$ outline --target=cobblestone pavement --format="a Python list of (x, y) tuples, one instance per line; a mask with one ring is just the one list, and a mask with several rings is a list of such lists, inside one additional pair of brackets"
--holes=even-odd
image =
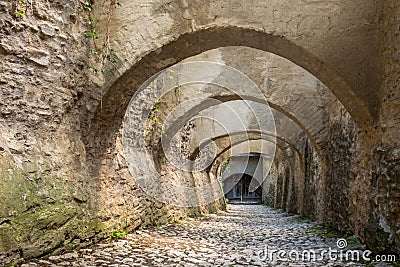
[[(108, 266), (112, 267), (147, 266), (284, 266), (365, 266), (364, 264), (352, 262), (344, 262), (337, 260), (325, 260), (315, 262), (297, 261), (286, 262), (275, 259), (271, 260), (272, 250), (295, 250), (300, 254), (305, 250), (313, 250), (317, 252), (317, 258), (320, 258), (320, 251), (331, 248), (337, 250), (337, 238), (324, 236), (324, 231), (317, 224), (308, 222), (269, 207), (258, 205), (231, 205), (228, 211), (194, 220), (187, 220), (179, 223), (148, 230), (143, 230), (127, 235), (124, 239), (98, 244), (89, 249), (82, 249), (74, 253), (69, 253), (59, 256), (52, 256), (44, 260), (39, 260), (23, 264), (22, 267), (47, 266)], [(350, 239), (348, 249), (357, 246), (361, 250), (360, 245)], [(297, 254), (293, 252), (292, 257), (295, 258)], [(270, 255), (266, 260), (265, 255)]]

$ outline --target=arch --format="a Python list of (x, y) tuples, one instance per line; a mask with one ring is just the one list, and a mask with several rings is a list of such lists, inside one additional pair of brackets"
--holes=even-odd
[[(217, 105), (221, 103), (226, 103), (232, 101), (247, 100), (263, 104), (261, 100), (251, 96), (241, 96), (233, 94), (226, 94), (222, 95), (213, 95), (208, 97), (203, 101), (189, 110), (178, 119), (177, 119), (175, 123), (165, 130), (165, 135), (170, 137), (177, 133), (171, 131), (179, 129), (191, 118), (193, 114), (197, 114), (201, 111), (213, 106)], [(293, 122), (305, 133), (307, 137), (310, 141), (318, 154), (322, 162), (325, 162), (325, 158), (323, 154), (322, 150), (319, 144), (313, 135), (302, 122), (297, 119), (294, 114), (289, 113), (282, 107), (274, 103), (267, 101), (270, 107), (275, 110), (279, 112)], [(219, 100), (217, 101), (211, 101), (213, 100)]]
[[(228, 152), (226, 151), (223, 153), (222, 153), (215, 157), (213, 162), (210, 166), (210, 169), (206, 169), (207, 173), (210, 173), (213, 168), (215, 173), (214, 174), (216, 178), (217, 174), (217, 173), (220, 166), (223, 161), (221, 163), (217, 163), (218, 158), (223, 157), (224, 153)], [(290, 157), (288, 155), (285, 150), (281, 145), (277, 144), (277, 146), (280, 152), (283, 156), (283, 160), (286, 161), (289, 166), (292, 173), (294, 173), (294, 163), (290, 161), (289, 160)], [(263, 141), (271, 142), (272, 141), (266, 140)], [(233, 147), (241, 144), (237, 144), (233, 146), (231, 147)], [(274, 157), (273, 161), (275, 162), (276, 158)], [(250, 153), (255, 151), (249, 151), (249, 153)]]
[[(259, 134), (259, 136), (250, 137), (250, 139), (240, 141), (236, 142), (235, 143), (230, 145), (225, 148), (215, 156), (209, 167), (206, 170), (207, 172), (211, 170), (217, 159), (225, 153), (230, 149), (243, 143), (249, 141), (261, 140), (269, 142), (274, 143), (277, 147), (282, 153), (286, 154), (285, 149), (286, 151), (287, 147), (284, 147), (280, 144), (271, 140), (265, 139), (261, 139), (261, 133), (257, 131), (253, 131), (256, 135)], [(304, 159), (300, 151), (292, 144), (286, 140), (282, 138), (275, 136), (272, 137), (275, 138), (281, 141), (286, 144), (295, 151), (298, 156), (301, 168), (303, 169)], [(227, 137), (229, 137), (228, 133), (227, 135), (222, 135), (215, 139), (216, 140), (221, 139)], [(267, 133), (263, 133), (264, 135), (271, 136), (273, 136)], [(193, 154), (190, 156), (194, 156)]]
[[(211, 167), (215, 162), (217, 158), (230, 149), (235, 146), (248, 141), (255, 140), (265, 140), (267, 139), (260, 139), (260, 137), (250, 137), (249, 139), (245, 140), (238, 141), (232, 144), (231, 144), (220, 151), (215, 157), (213, 161), (207, 169), (208, 172), (211, 168)], [(283, 138), (279, 136), (275, 136), (273, 137), (277, 139), (288, 145), (289, 147), (295, 151), (299, 158), (300, 162), (301, 169), (303, 172), (304, 166), (304, 158), (302, 154), (297, 148), (296, 146)], [(288, 147), (282, 147), (277, 141), (275, 144), (282, 151), (286, 149)], [(265, 135), (270, 135), (267, 133), (262, 133)], [(274, 142), (270, 140), (266, 141)], [(225, 138), (223, 137), (222, 137), (220, 138)]]
[(211, 49), (227, 46), (246, 46), (273, 53), (288, 59), (307, 70), (325, 84), (341, 102), (352, 116), (357, 126), (361, 128), (369, 128), (373, 121), (371, 114), (365, 104), (339, 75), (309, 52), (283, 37), (265, 33), (259, 30), (232, 26), (213, 26), (182, 34), (178, 38), (155, 51), (151, 51), (122, 75), (109, 87), (102, 99), (102, 104), (95, 112), (88, 135), (85, 142), (90, 148), (93, 142), (105, 143), (104, 149), (113, 144), (112, 140), (122, 123), (122, 119), (130, 99), (138, 86), (144, 82), (147, 78), (161, 70), (173, 65), (182, 60), (189, 57)]

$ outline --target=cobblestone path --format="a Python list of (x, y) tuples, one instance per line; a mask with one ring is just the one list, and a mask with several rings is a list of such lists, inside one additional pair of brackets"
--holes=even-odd
[[(22, 267), (47, 266), (104, 266), (115, 267), (144, 266), (282, 266), (366, 266), (365, 264), (335, 260), (324, 259), (313, 262), (308, 261), (282, 261), (285, 257), (280, 260), (271, 252), (275, 250), (296, 251), (290, 253), (293, 260), (304, 251), (316, 251), (316, 258), (320, 259), (320, 251), (330, 249), (337, 249), (337, 238), (331, 237), (324, 237), (323, 231), (317, 224), (300, 220), (298, 216), (294, 216), (260, 205), (231, 205), (228, 211), (194, 220), (187, 220), (182, 222), (153, 229), (137, 231), (136, 233), (127, 235), (124, 239), (98, 244), (89, 249), (82, 249), (74, 253), (69, 253), (23, 264)], [(350, 243), (345, 249), (353, 249)], [(354, 242), (358, 249), (364, 249)]]

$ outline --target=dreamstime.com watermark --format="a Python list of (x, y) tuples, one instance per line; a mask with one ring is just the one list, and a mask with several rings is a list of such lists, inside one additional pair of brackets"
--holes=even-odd
[(348, 244), (346, 240), (341, 238), (337, 240), (335, 248), (330, 248), (322, 250), (317, 250), (309, 249), (300, 251), (298, 250), (271, 249), (266, 245), (264, 249), (257, 252), (257, 254), (260, 260), (265, 262), (270, 261), (293, 262), (307, 262), (330, 261), (360, 262), (389, 262), (393, 263), (397, 261), (396, 255), (373, 255), (372, 251), (368, 250), (352, 250), (350, 249), (346, 250)]
[[(247, 162), (234, 169), (235, 172), (226, 171), (216, 179), (210, 179), (207, 169), (216, 165), (217, 159), (255, 152), (274, 157), (277, 142), (274, 115), (263, 92), (253, 80), (239, 70), (221, 63), (201, 61), (179, 63), (154, 75), (139, 87), (129, 104), (125, 114), (122, 141), (125, 159), (132, 177), (144, 192), (161, 202), (180, 207), (197, 207), (209, 204), (219, 200), (236, 185), (232, 183), (223, 185), (224, 179), (237, 174), (243, 175), (247, 170)], [(267, 174), (272, 164), (272, 160), (260, 160), (255, 169)], [(267, 176), (263, 175), (253, 175), (251, 186), (258, 187)], [(165, 175), (165, 171), (161, 170), (160, 165), (165, 165), (173, 175)], [(221, 143), (231, 144), (229, 149), (223, 153)], [(187, 129), (195, 125), (198, 136)], [(171, 96), (177, 101), (176, 105), (169, 104), (172, 100)], [(182, 150), (183, 145), (189, 147)], [(200, 133), (207, 133), (203, 137)]]

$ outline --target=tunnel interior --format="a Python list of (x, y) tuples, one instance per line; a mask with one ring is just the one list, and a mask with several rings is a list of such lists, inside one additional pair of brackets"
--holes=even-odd
[[(350, 177), (353, 163), (358, 156), (354, 153), (358, 139), (357, 123), (342, 102), (332, 93), (341, 94), (327, 86), (315, 76), (295, 63), (275, 54), (244, 46), (230, 46), (208, 50), (163, 70), (144, 83), (140, 89), (143, 96), (134, 96), (128, 106), (122, 128), (122, 145), (129, 170), (132, 176), (143, 175), (145, 166), (154, 165), (155, 172), (148, 172), (142, 181), (149, 181), (153, 188), (140, 187), (146, 192), (156, 192), (152, 196), (164, 203), (180, 206), (189, 206), (189, 212), (205, 212), (209, 209), (225, 209), (225, 202), (252, 200), (318, 221), (331, 224), (341, 232), (353, 231), (351, 220), (352, 183)], [(149, 161), (141, 161), (144, 155), (136, 152), (140, 149), (125, 140), (135, 140), (144, 132), (134, 132), (145, 127), (144, 141), (145, 153), (150, 155)], [(263, 160), (257, 170), (258, 176), (247, 170), (252, 158), (260, 158), (260, 154), (271, 155), (269, 160)], [(137, 114), (143, 110), (148, 111), (147, 122), (137, 121)], [(233, 160), (247, 154), (247, 163), (242, 167)], [(357, 229), (358, 236), (365, 237), (365, 229)], [(230, 168), (221, 168), (228, 158)], [(234, 169), (237, 175), (227, 178)], [(250, 57), (258, 60), (249, 61)], [(354, 106), (349, 106), (352, 113)], [(337, 209), (338, 205), (346, 208)]]
[[(255, 202), (329, 226), (343, 234), (355, 236), (375, 253), (400, 253), (400, 220), (399, 83), (398, 74), (400, 43), (398, 31), (400, 6), (396, 0), (318, 1), (271, 1), (271, 5), (258, 1), (234, 1), (237, 5), (230, 7), (231, 1), (151, 1), (144, 3), (123, 0), (105, 8), (105, 1), (68, 1), (52, 6), (45, 0), (1, 2), (2, 18), (0, 53), (0, 263), (20, 258), (33, 258), (87, 246), (103, 239), (134, 231), (227, 210), (227, 202)], [(96, 6), (96, 19), (87, 21), (88, 2)], [(103, 41), (110, 54), (101, 56), (96, 48)], [(92, 27), (99, 26), (100, 40)], [(98, 59), (106, 65), (97, 68)]]

